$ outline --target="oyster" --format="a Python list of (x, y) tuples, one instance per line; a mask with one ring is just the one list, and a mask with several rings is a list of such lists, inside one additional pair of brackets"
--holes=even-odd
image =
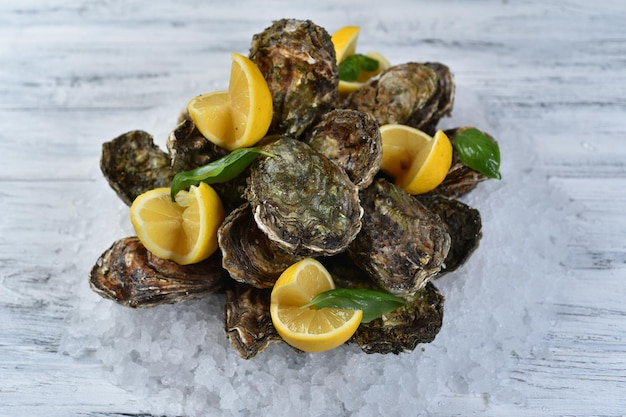
[(361, 203), (364, 210), (362, 230), (348, 248), (348, 253), (357, 265), (369, 274), (379, 286), (396, 295), (408, 296), (413, 294), (425, 285), (427, 281), (439, 272), (450, 248), (450, 238), (441, 219), (418, 201), (399, 187), (381, 178), (360, 193)]
[(302, 258), (285, 252), (273, 242), (256, 226), (251, 207), (247, 203), (233, 211), (228, 215), (218, 230), (218, 241), (223, 256), (222, 265), (229, 273), (232, 278), (240, 282), (248, 284), (258, 288), (271, 288), (284, 270)]
[(99, 257), (90, 274), (90, 288), (103, 297), (128, 307), (150, 307), (166, 303), (174, 303), (199, 298), (221, 290), (229, 282), (228, 275), (221, 265), (221, 257), (218, 252), (206, 260), (196, 264), (183, 266), (172, 261), (159, 258), (150, 253), (136, 237), (126, 237), (117, 241)]
[(362, 323), (349, 341), (358, 344), (364, 352), (369, 353), (395, 354), (413, 351), (419, 343), (432, 343), (442, 326), (444, 307), (443, 309), (444, 297), (430, 281), (425, 286), (406, 298), (407, 305), (384, 315), (368, 323)]
[[(488, 179), (485, 175), (468, 167), (460, 161), (457, 151), (453, 147), (453, 157), (452, 164), (443, 182), (430, 193), (433, 194), (441, 195), (453, 198), (457, 198), (467, 193), (476, 187), (479, 183)], [(445, 130), (446, 135), (454, 144), (454, 138), (461, 132), (472, 127), (459, 127), (453, 129)]]
[(418, 197), (418, 200), (442, 219), (451, 238), (450, 248), (439, 276), (445, 273), (454, 271), (465, 262), (478, 246), (482, 236), (481, 227), (482, 227), (480, 213), (475, 209), (470, 207), (462, 202), (439, 195), (426, 195)]
[(206, 164), (212, 161), (220, 158), (228, 154), (227, 150), (216, 145), (207, 139), (198, 131), (193, 122), (188, 116), (188, 112), (183, 112), (179, 118), (180, 122), (174, 130), (169, 135), (166, 144), (171, 157), (171, 166), (175, 172), (186, 171)]
[[(348, 343), (357, 343), (365, 353), (397, 353), (413, 351), (419, 343), (428, 343), (434, 340), (442, 325), (444, 306), (444, 298), (430, 281), (423, 288), (419, 289), (416, 293), (405, 298), (407, 302), (406, 306), (386, 314), (368, 323), (361, 323), (359, 327)], [(354, 264), (345, 253), (320, 260), (332, 276), (337, 286), (343, 288), (359, 288), (380, 289), (367, 275)]]
[(393, 123), (409, 125), (426, 132), (432, 135), (439, 120), (444, 116), (449, 115), (453, 107), (454, 95), (454, 85), (453, 76), (448, 67), (439, 63), (419, 63), (412, 62), (403, 64), (392, 66), (348, 96), (342, 105), (343, 108), (359, 110), (372, 115), (380, 125)]
[(242, 358), (250, 359), (267, 348), (271, 343), (282, 342), (282, 338), (278, 334), (273, 325), (269, 311), (271, 290), (255, 288), (244, 284), (237, 283), (226, 290), (227, 300), (225, 308), (225, 332), (232, 345)]
[(335, 106), (338, 96), (338, 71), (333, 43), (330, 36), (325, 29), (308, 20), (282, 19), (275, 22), (261, 33), (254, 35), (249, 56), (263, 74), (272, 93), (274, 116), (268, 134), (277, 133), (299, 138), (307, 129), (317, 122), (322, 115)]
[(121, 135), (114, 139), (103, 144), (100, 165), (102, 173), (112, 188), (129, 207), (138, 195), (155, 188), (169, 186), (175, 173), (170, 166), (170, 157), (155, 144), (151, 135), (144, 131), (134, 130)]
[(371, 184), (375, 175), (379, 171), (382, 161), (382, 144), (381, 133), (375, 120), (369, 115), (360, 111), (345, 109), (335, 109), (325, 114), (322, 119), (307, 136), (305, 142), (343, 168), (355, 185), (360, 188), (364, 188)]
[[(171, 156), (173, 169), (177, 172), (189, 170), (202, 166), (227, 155), (229, 151), (216, 145), (207, 139), (198, 131), (193, 122), (188, 116), (188, 112), (182, 112), (179, 125), (170, 134), (167, 141), (167, 147)], [(241, 175), (227, 182), (211, 184), (212, 188), (217, 192), (227, 213), (245, 202), (242, 195), (246, 185), (245, 175)]]
[(302, 256), (331, 255), (345, 250), (360, 230), (363, 211), (359, 203), (358, 189), (350, 180), (345, 172), (337, 165), (305, 143), (297, 140), (285, 137), (277, 137), (262, 148), (275, 156), (271, 157), (260, 156), (251, 166), (245, 196), (251, 204), (257, 225), (269, 238), (288, 253)]

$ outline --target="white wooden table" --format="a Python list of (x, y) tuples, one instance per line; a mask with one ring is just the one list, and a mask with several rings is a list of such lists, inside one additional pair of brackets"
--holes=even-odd
[[(439, 407), (429, 408), (427, 415), (554, 416), (626, 415), (626, 220), (626, 5), (622, 0), (582, 1), (453, 0), (439, 1), (271, 1), (240, 0), (215, 4), (196, 1), (67, 1), (25, 0), (0, 3), (0, 416), (120, 416), (152, 414), (139, 392), (126, 390), (112, 382), (107, 370), (93, 357), (76, 358), (60, 353), (60, 343), (71, 329), (74, 310), (87, 292), (87, 274), (96, 257), (126, 229), (125, 207), (108, 188), (98, 169), (101, 143), (127, 130), (141, 128), (151, 132), (161, 145), (188, 97), (225, 86), (232, 51), (247, 52), (251, 36), (283, 16), (310, 19), (331, 31), (349, 23), (362, 26), (361, 45), (384, 52), (393, 63), (425, 60), (445, 62), (455, 72), (460, 113), (487, 126), (503, 145), (503, 169), (506, 175), (532, 178), (536, 185), (520, 180), (528, 207), (529, 235), (511, 237), (514, 248), (546, 241), (537, 235), (542, 213), (534, 211), (533, 188), (555, 191), (553, 215), (566, 223), (564, 235), (548, 236), (546, 257), (564, 255), (544, 262), (555, 264), (546, 274), (545, 299), (528, 301), (522, 294), (538, 294), (518, 283), (511, 299), (512, 311), (525, 311), (515, 302), (542, 306), (546, 313), (537, 330), (531, 347), (504, 353), (514, 369), (498, 376), (503, 384), (515, 387), (516, 397), (490, 402), (490, 393), (472, 385), (438, 401)], [(485, 210), (483, 222), (502, 228), (492, 209)], [(493, 205), (500, 195), (508, 196), (504, 182), (488, 197)], [(454, 283), (443, 285), (449, 303), (458, 296)]]

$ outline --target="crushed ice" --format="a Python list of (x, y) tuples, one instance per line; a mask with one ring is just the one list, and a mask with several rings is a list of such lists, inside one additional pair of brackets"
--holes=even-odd
[[(503, 181), (489, 181), (481, 185), (463, 200), (480, 211), (483, 219), (483, 237), (479, 248), (461, 269), (434, 282), (446, 298), (443, 328), (433, 343), (421, 345), (412, 353), (396, 355), (365, 354), (356, 346), (345, 346), (320, 354), (300, 354), (284, 345), (273, 345), (251, 361), (241, 359), (226, 339), (223, 329), (224, 296), (215, 295), (196, 301), (141, 310), (129, 309), (100, 298), (88, 289), (87, 274), (98, 255), (116, 239), (130, 234), (124, 207), (103, 200), (116, 197), (108, 190), (92, 204), (102, 217), (94, 220), (93, 247), (85, 250), (84, 276), (76, 277), (78, 303), (69, 320), (61, 351), (76, 358), (87, 356), (101, 361), (114, 383), (134, 393), (147, 412), (160, 415), (211, 416), (295, 415), (404, 416), (430, 415), (437, 410), (449, 414), (484, 410), (501, 405), (513, 406), (525, 402), (524, 381), (518, 377), (521, 360), (536, 355), (549, 355), (546, 339), (553, 315), (550, 301), (563, 274), (559, 266), (564, 254), (566, 200), (550, 186), (540, 167), (541, 162), (531, 149), (531, 134), (516, 127), (492, 126), (483, 112), (484, 108), (476, 97), (465, 91), (458, 94), (453, 118), (445, 121), (446, 127), (472, 124), (490, 133), (500, 141)], [(110, 228), (117, 220), (119, 228)], [(108, 186), (100, 181), (103, 190)]]

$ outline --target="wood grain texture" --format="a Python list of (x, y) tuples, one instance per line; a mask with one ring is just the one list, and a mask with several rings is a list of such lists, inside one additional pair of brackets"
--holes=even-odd
[[(77, 286), (87, 286), (86, 275), (96, 257), (129, 226), (120, 220), (125, 209), (102, 179), (98, 166), (101, 143), (129, 129), (145, 128), (162, 144), (189, 96), (223, 87), (231, 50), (246, 52), (252, 35), (280, 17), (308, 18), (329, 29), (355, 23), (362, 26), (361, 40), (374, 50), (383, 50), (392, 62), (427, 59), (447, 63), (455, 74), (459, 94), (471, 92), (490, 126), (521, 140), (534, 150), (532, 157), (550, 185), (567, 197), (567, 220), (572, 234), (566, 237), (567, 253), (561, 263), (565, 284), (547, 298), (554, 315), (545, 319), (551, 324), (543, 342), (531, 355), (519, 356), (512, 379), (523, 387), (524, 398), (511, 407), (484, 406), (484, 399), (467, 396), (451, 396), (440, 415), (538, 416), (621, 416), (626, 412), (626, 227), (626, 10), (623, 0), (582, 1), (451, 0), (439, 1), (270, 1), (236, 0), (218, 5), (191, 0), (139, 2), (32, 0), (0, 3), (0, 293), (0, 416), (146, 416), (139, 397), (112, 384), (98, 362), (88, 358), (78, 360), (59, 354), (59, 342), (66, 330)], [(104, 212), (113, 220), (109, 228), (96, 226)]]

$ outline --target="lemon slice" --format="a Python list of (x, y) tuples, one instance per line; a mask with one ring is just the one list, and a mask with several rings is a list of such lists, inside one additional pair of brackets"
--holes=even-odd
[(339, 93), (343, 95), (349, 94), (357, 90), (372, 78), (375, 77), (387, 69), (391, 67), (391, 63), (381, 54), (372, 50), (365, 55), (378, 61), (379, 65), (377, 71), (361, 71), (356, 81), (348, 81), (340, 80), (338, 85)]
[(190, 100), (187, 107), (191, 118), (198, 129), (207, 139), (219, 146), (231, 150), (252, 146), (265, 136), (271, 124), (273, 113), (272, 95), (262, 74), (258, 68), (249, 58), (237, 53), (233, 53), (231, 71), (228, 91), (219, 91), (197, 96)]
[[(356, 26), (345, 26), (336, 31), (331, 37), (334, 47), (336, 55), (336, 59), (337, 65), (341, 63), (348, 57), (355, 54), (360, 31), (360, 27)], [(391, 66), (390, 62), (381, 54), (377, 52), (369, 52), (365, 55), (378, 61), (379, 65), (377, 71), (361, 71), (356, 81), (348, 81), (340, 80), (338, 88), (341, 95), (346, 95), (357, 90), (371, 78), (376, 76)]]
[(380, 127), (383, 148), (382, 171), (394, 178), (397, 184), (411, 194), (421, 194), (431, 191), (443, 182), (451, 166), (453, 150), (451, 142), (442, 130), (438, 130), (433, 138), (423, 131), (408, 126), (396, 124), (387, 124)]
[(331, 349), (343, 344), (355, 333), (362, 319), (362, 311), (330, 308), (317, 309), (313, 307), (299, 308), (308, 303), (315, 296), (325, 291), (335, 288), (332, 278), (326, 269), (317, 261), (311, 258), (306, 258), (291, 266), (283, 272), (275, 284), (271, 294), (270, 314), (275, 328), (284, 341), (294, 347), (307, 352), (319, 352)]
[(221, 202), (216, 192), (208, 185), (201, 182), (199, 186), (191, 186), (189, 191), (180, 191), (176, 197), (176, 203), (171, 200), (169, 188), (158, 188), (147, 192), (137, 197), (130, 208), (130, 219), (138, 238), (149, 251), (158, 257), (165, 259), (170, 259), (182, 265), (196, 263), (207, 258), (218, 249), (217, 231), (224, 218), (224, 210)]
[(346, 57), (355, 54), (360, 28), (359, 26), (345, 26), (336, 31), (331, 37), (332, 42), (335, 50), (336, 58), (337, 63), (341, 63)]

